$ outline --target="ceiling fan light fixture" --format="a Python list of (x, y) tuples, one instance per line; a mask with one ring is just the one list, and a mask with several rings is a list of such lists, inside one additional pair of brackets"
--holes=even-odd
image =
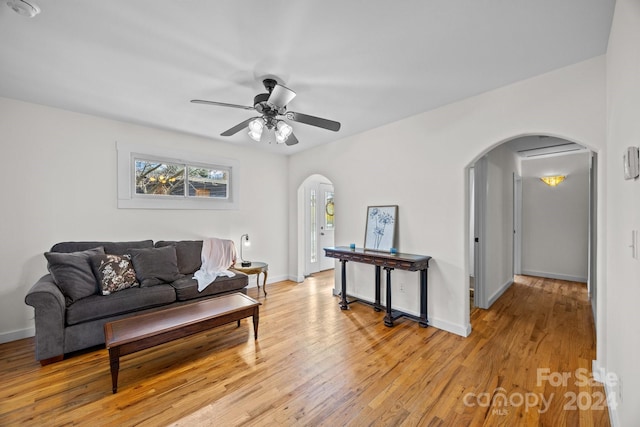
[(284, 143), (292, 133), (292, 127), (283, 121), (278, 121), (275, 134), (277, 143)]
[(34, 17), (41, 12), (40, 8), (36, 4), (32, 3), (22, 0), (9, 0), (5, 3), (15, 12), (22, 16), (33, 18)]
[(262, 132), (263, 132), (264, 124), (262, 119), (256, 118), (250, 122), (248, 126), (249, 128), (249, 136), (254, 140), (258, 142), (261, 140)]

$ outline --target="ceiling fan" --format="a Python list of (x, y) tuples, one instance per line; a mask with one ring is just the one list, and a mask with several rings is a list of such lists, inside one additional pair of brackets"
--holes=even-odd
[(288, 145), (293, 145), (298, 143), (291, 126), (284, 121), (281, 117), (297, 122), (330, 130), (336, 132), (340, 129), (341, 124), (339, 122), (287, 110), (287, 105), (297, 95), (294, 91), (280, 84), (273, 78), (265, 78), (263, 83), (268, 93), (262, 93), (254, 96), (254, 106), (246, 106), (213, 101), (193, 99), (191, 103), (197, 103), (250, 110), (254, 110), (261, 114), (260, 116), (252, 117), (234, 126), (221, 134), (221, 136), (232, 136), (244, 128), (249, 127), (249, 136), (256, 141), (260, 141), (265, 128), (269, 131), (274, 132), (277, 143), (284, 143)]

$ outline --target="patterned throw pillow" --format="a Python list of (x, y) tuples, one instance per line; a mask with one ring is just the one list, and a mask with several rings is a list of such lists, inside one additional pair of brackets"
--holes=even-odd
[(136, 279), (136, 274), (132, 265), (130, 255), (119, 255), (107, 254), (105, 255), (91, 257), (91, 260), (94, 271), (99, 283), (102, 295), (108, 295), (112, 293), (132, 287), (140, 286)]

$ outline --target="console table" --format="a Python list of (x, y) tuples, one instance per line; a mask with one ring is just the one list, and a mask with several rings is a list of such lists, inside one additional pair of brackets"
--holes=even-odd
[[(429, 264), (430, 256), (399, 253), (394, 254), (383, 252), (370, 251), (359, 248), (341, 247), (324, 248), (325, 256), (338, 259), (341, 263), (341, 299), (340, 306), (342, 310), (347, 310), (349, 304), (358, 300), (348, 301), (346, 287), (346, 263), (349, 261), (375, 265), (375, 297), (374, 310), (381, 311), (380, 296), (381, 292), (380, 275), (382, 267), (386, 272), (386, 314), (384, 318), (384, 324), (391, 328), (395, 319), (406, 317), (418, 321), (421, 327), (427, 327), (427, 272)], [(396, 269), (420, 272), (420, 316), (418, 317), (391, 308), (391, 272)]]

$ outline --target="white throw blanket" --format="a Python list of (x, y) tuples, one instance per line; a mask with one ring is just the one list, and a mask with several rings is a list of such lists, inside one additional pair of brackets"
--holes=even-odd
[(193, 278), (198, 281), (198, 291), (201, 292), (219, 276), (233, 277), (236, 274), (228, 269), (235, 264), (236, 256), (235, 244), (232, 240), (213, 238), (203, 239), (203, 245), (201, 255), (202, 264), (200, 270), (196, 271)]

